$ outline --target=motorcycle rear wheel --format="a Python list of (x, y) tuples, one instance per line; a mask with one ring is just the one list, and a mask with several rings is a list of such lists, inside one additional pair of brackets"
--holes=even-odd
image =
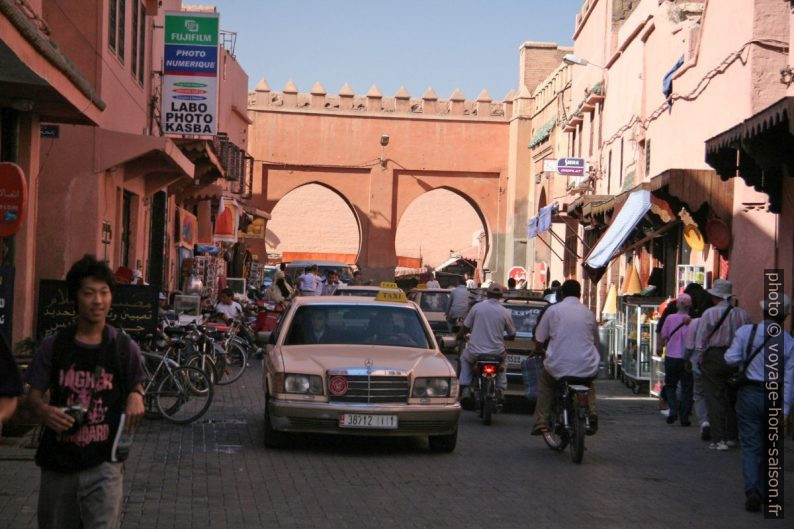
[(549, 425), (549, 431), (544, 433), (543, 434), (543, 438), (549, 448), (556, 451), (563, 451), (568, 445), (570, 440), (568, 432), (564, 431), (564, 424), (562, 411), (558, 405), (557, 408)]
[(578, 405), (574, 402), (572, 406), (571, 421), (572, 430), (570, 448), (571, 458), (574, 463), (580, 464), (582, 461), (584, 453), (584, 441), (586, 433), (586, 427), (584, 414)]

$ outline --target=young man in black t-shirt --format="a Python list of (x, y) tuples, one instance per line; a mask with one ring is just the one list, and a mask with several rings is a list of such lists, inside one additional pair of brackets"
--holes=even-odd
[[(36, 455), (36, 464), (42, 468), (38, 508), (39, 528), (117, 527), (120, 520), (123, 491), (122, 463), (111, 461), (112, 446), (119, 427), (122, 413), (126, 414), (125, 428), (131, 433), (144, 415), (143, 383), (144, 375), (140, 351), (133, 341), (106, 323), (115, 284), (113, 273), (106, 264), (87, 254), (72, 266), (66, 278), (70, 299), (74, 302), (77, 315), (76, 324), (45, 339), (38, 350), (28, 375), (30, 386), (29, 401), (31, 408), (45, 426)], [(50, 394), (49, 404), (42, 398), (48, 390)]]

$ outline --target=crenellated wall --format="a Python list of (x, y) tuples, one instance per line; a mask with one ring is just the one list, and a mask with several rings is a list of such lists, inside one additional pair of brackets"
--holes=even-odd
[(511, 118), (513, 114), (512, 96), (510, 94), (502, 101), (493, 101), (486, 90), (481, 91), (476, 99), (467, 99), (458, 88), (446, 99), (440, 99), (433, 89), (429, 88), (419, 97), (413, 97), (403, 86), (392, 96), (384, 96), (375, 84), (364, 94), (356, 94), (346, 82), (337, 94), (329, 94), (319, 82), (315, 83), (308, 92), (299, 92), (297, 86), (290, 80), (281, 91), (273, 91), (263, 78), (249, 95), (249, 110), (259, 110), (274, 109), (315, 113), (320, 112), (326, 113), (359, 115), (363, 114), (396, 117), (404, 116), (414, 118), (426, 117), (430, 118), (473, 119), (485, 121), (505, 121)]

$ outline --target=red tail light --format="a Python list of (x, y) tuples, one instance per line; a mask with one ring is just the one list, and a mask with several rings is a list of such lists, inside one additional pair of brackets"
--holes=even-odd
[(490, 375), (494, 374), (496, 371), (496, 366), (494, 365), (484, 365), (483, 368), (483, 373)]

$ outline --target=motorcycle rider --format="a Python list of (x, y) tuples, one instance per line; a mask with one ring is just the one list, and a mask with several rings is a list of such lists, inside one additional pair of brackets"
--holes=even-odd
[[(467, 399), (470, 395), (469, 388), (472, 382), (472, 364), (476, 362), (479, 355), (502, 355), (504, 360), (505, 349), (504, 340), (514, 338), (516, 331), (510, 311), (499, 302), (502, 295), (502, 287), (496, 283), (492, 283), (486, 291), (487, 299), (475, 305), (468, 313), (458, 333), (458, 339), (462, 339), (465, 334), (471, 332), (470, 339), (461, 356), (460, 375), (461, 400)], [(497, 401), (501, 399), (507, 387), (507, 375), (505, 370), (500, 370), (497, 379)]]
[[(598, 371), (600, 357), (597, 345), (599, 340), (597, 324), (593, 313), (580, 302), (581, 286), (577, 280), (566, 280), (558, 289), (558, 298), (563, 298), (546, 309), (535, 330), (535, 340), (540, 344), (549, 340), (540, 377), (539, 392), (534, 419), (535, 425), (531, 435), (540, 435), (548, 431), (548, 418), (552, 413), (557, 380), (566, 377), (589, 379), (594, 378)], [(597, 429), (597, 417), (595, 411), (595, 389), (589, 383), (591, 390), (588, 394), (588, 405), (590, 410), (589, 433), (594, 433)]]
[(465, 285), (465, 280), (459, 277), (457, 279), (457, 285), (450, 293), (445, 312), (450, 331), (455, 332), (459, 332), (457, 321), (465, 318), (469, 311), (469, 303), (470, 295), (469, 291)]

